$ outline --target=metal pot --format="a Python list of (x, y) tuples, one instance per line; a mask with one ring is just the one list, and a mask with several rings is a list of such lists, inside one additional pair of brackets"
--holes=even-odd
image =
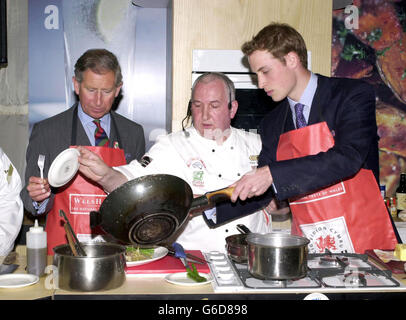
[(231, 259), (238, 263), (246, 263), (248, 260), (248, 244), (246, 240), (247, 236), (251, 231), (244, 225), (238, 224), (237, 228), (242, 234), (237, 234), (226, 237), (226, 248), (227, 252)]
[(227, 188), (207, 193), (201, 197), (193, 198), (193, 192), (187, 182), (175, 176), (162, 174), (139, 177), (124, 184), (109, 194), (100, 207), (98, 212), (90, 212), (90, 224), (92, 228), (99, 226), (118, 240), (124, 243), (149, 246), (157, 244), (173, 235), (182, 225), (186, 220), (188, 214), (204, 210), (216, 202), (229, 199), (234, 188)]
[(54, 263), (58, 269), (58, 286), (62, 289), (72, 291), (89, 291), (108, 290), (121, 286), (125, 280), (125, 274), (124, 269), (126, 264), (125, 253), (125, 247), (118, 244), (101, 242), (97, 243), (80, 243), (86, 253), (86, 256), (73, 256), (69, 244), (60, 245), (54, 248)]
[(248, 259), (247, 257), (248, 255), (248, 244), (246, 240), (247, 235), (245, 234), (237, 234), (226, 237), (226, 248), (227, 252), (231, 259), (238, 263), (246, 263)]
[(282, 233), (278, 233), (258, 234), (252, 233), (247, 236), (248, 248), (248, 269), (251, 275), (257, 278), (267, 280), (267, 279), (284, 280), (301, 278), (305, 276), (307, 271), (307, 261), (308, 249), (307, 247), (309, 240), (303, 237)]

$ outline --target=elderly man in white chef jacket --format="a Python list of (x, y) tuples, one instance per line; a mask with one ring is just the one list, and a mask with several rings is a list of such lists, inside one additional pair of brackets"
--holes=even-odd
[[(231, 127), (230, 123), (237, 111), (238, 103), (235, 99), (235, 90), (232, 81), (222, 73), (207, 73), (200, 76), (195, 82), (192, 88), (192, 97), (189, 104), (187, 120), (191, 116), (193, 125), (178, 132), (159, 136), (156, 142), (144, 156), (140, 162), (134, 161), (127, 165), (111, 168), (106, 165), (95, 155), (83, 148), (79, 147), (81, 154), (80, 160), (81, 165), (79, 170), (91, 179), (97, 182), (110, 192), (127, 181), (147, 174), (169, 174), (177, 176), (188, 182), (196, 196), (228, 186), (257, 166), (257, 157), (261, 149), (260, 136), (254, 133)], [(237, 224), (244, 224), (253, 232), (263, 233), (271, 231), (271, 218), (264, 209), (252, 214), (241, 218), (214, 229), (209, 228), (203, 217), (199, 215), (190, 217), (183, 231), (176, 240), (183, 245), (185, 249), (209, 251), (225, 251), (225, 238), (230, 235), (238, 233), (236, 228)], [(208, 219), (216, 219), (215, 208), (204, 213)]]
[(0, 147), (0, 228), (0, 256), (5, 256), (13, 249), (15, 240), (21, 228), (23, 217), (23, 204), (20, 197), (20, 193), (22, 186), (20, 177), (16, 169)]

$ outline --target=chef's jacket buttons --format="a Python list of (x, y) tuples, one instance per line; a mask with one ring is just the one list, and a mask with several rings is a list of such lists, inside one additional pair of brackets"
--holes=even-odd
[(222, 175), (220, 174), (217, 176), (221, 178)]
[(215, 152), (215, 149), (212, 149), (212, 152)]
[(225, 232), (228, 233), (229, 232), (228, 229), (225, 229)]
[(237, 176), (241, 176), (241, 174), (239, 173), (237, 173)]
[(232, 146), (229, 148), (232, 150), (235, 148)]

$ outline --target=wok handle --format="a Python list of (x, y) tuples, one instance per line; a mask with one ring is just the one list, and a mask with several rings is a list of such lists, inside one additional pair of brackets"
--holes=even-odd
[(202, 196), (193, 199), (190, 212), (192, 213), (197, 212), (203, 211), (211, 207), (215, 204), (219, 202), (229, 200), (233, 192), (234, 188), (235, 187), (228, 187), (226, 188), (225, 188), (210, 192), (208, 192)]
[(210, 203), (214, 204), (218, 202), (229, 200), (235, 188), (236, 187), (229, 187), (225, 188), (210, 192), (207, 192), (205, 195), (209, 202)]

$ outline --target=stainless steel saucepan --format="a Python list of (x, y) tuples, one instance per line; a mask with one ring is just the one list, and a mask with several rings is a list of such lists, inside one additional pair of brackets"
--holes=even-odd
[(95, 243), (80, 243), (87, 256), (74, 256), (70, 247), (68, 244), (60, 245), (54, 248), (54, 263), (58, 269), (58, 287), (65, 290), (74, 291), (90, 291), (107, 290), (119, 287), (125, 282), (125, 273), (124, 269), (126, 264), (125, 253), (125, 247), (114, 243), (99, 242)]
[(244, 225), (238, 223), (237, 228), (240, 232), (240, 234), (236, 234), (226, 237), (226, 248), (227, 252), (231, 259), (238, 263), (246, 263), (248, 260), (248, 244), (246, 240), (247, 236), (252, 232)]
[(254, 277), (265, 280), (270, 279), (281, 280), (296, 279), (304, 277), (307, 272), (307, 260), (308, 250), (307, 246), (310, 241), (306, 238), (283, 233), (276, 233), (260, 234), (252, 233), (247, 236), (248, 250), (248, 270)]

